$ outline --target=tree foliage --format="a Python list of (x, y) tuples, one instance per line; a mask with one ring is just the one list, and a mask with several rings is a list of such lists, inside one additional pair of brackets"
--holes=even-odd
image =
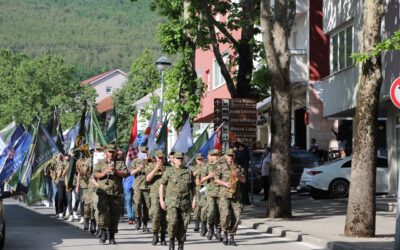
[(155, 59), (150, 50), (145, 50), (137, 60), (133, 62), (129, 72), (127, 81), (122, 88), (114, 92), (113, 97), (116, 104), (117, 116), (118, 138), (117, 140), (121, 142), (129, 142), (130, 131), (133, 120), (133, 114), (137, 112), (135, 108), (134, 103), (149, 93), (152, 93), (156, 88), (160, 86), (160, 73), (155, 66)]
[(4, 126), (13, 120), (28, 125), (36, 114), (38, 114), (45, 119), (49, 118), (54, 106), (58, 106), (61, 112), (61, 124), (65, 127), (69, 127), (79, 120), (79, 115), (82, 108), (84, 99), (94, 103), (95, 94), (93, 89), (85, 87), (81, 87), (76, 75), (76, 69), (68, 65), (61, 59), (52, 55), (48, 54), (39, 57), (31, 58), (26, 55), (19, 53), (14, 53), (10, 50), (1, 49), (0, 52), (0, 97), (2, 101), (0, 104), (0, 127)]
[(157, 24), (162, 22), (164, 18), (149, 10), (149, 0), (139, 0), (137, 4), (133, 4), (128, 0), (111, 1), (107, 0), (21, 0), (17, 1), (11, 0), (2, 0), (0, 4), (0, 48), (9, 48), (15, 52), (22, 52), (31, 56), (43, 55), (47, 51), (62, 57), (70, 65), (80, 64), (79, 73), (83, 79), (114, 68), (119, 68), (128, 71), (133, 59), (139, 57), (142, 51), (147, 48), (154, 53), (160, 53), (160, 46), (154, 36)]

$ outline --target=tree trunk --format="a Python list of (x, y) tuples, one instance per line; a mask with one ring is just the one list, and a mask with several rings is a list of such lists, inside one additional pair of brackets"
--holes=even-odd
[[(375, 58), (369, 59), (361, 64), (361, 71), (359, 79), (359, 86), (357, 94), (357, 104), (354, 122), (354, 135), (353, 133), (354, 147), (352, 161), (351, 181), (347, 213), (344, 234), (351, 237), (371, 237), (375, 235), (375, 225), (376, 207), (375, 200), (376, 178), (376, 163), (377, 155), (376, 136), (380, 89), (382, 81), (381, 66), (381, 57), (380, 55)], [(363, 52), (368, 52), (372, 50), (380, 40), (381, 32), (381, 22), (384, 11), (381, 0), (369, 1), (364, 1), (364, 12), (362, 36), (360, 42)]]
[(290, 177), (291, 163), (290, 159), (291, 120), (292, 94), (291, 95), (289, 73), (290, 51), (288, 45), (289, 36), (295, 13), (293, 2), (282, 0), (275, 0), (274, 12), (280, 15), (271, 15), (270, 0), (263, 0), (261, 3), (261, 24), (266, 55), (266, 60), (271, 74), (272, 82), (272, 119), (271, 128), (272, 140), (271, 144), (272, 154), (272, 158), (270, 166), (270, 184), (268, 210), (267, 216), (271, 218), (288, 218), (292, 216), (291, 211), (291, 192)]

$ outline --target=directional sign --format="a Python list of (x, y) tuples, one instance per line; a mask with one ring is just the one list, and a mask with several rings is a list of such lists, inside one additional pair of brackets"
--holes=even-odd
[(390, 93), (390, 97), (393, 103), (396, 107), (400, 109), (400, 77), (396, 79), (395, 79), (391, 86)]

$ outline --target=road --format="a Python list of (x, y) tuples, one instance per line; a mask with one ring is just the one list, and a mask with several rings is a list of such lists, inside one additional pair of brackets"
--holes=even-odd
[[(153, 246), (150, 244), (152, 237), (151, 233), (144, 234), (140, 231), (133, 230), (133, 226), (129, 225), (125, 222), (121, 222), (119, 228), (119, 233), (115, 236), (119, 245), (100, 245), (98, 238), (82, 230), (82, 226), (77, 222), (67, 222), (56, 219), (52, 209), (41, 206), (27, 207), (25, 205), (14, 200), (7, 200), (4, 202), (6, 211), (6, 240), (5, 249), (15, 250), (22, 249), (37, 249), (44, 250), (48, 249), (89, 250), (94, 249), (98, 250), (105, 249), (131, 249), (134, 247), (139, 247), (139, 249), (168, 249), (168, 246)], [(304, 250), (318, 249), (317, 247), (264, 233), (260, 233), (250, 228), (246, 228), (240, 227), (236, 239), (239, 246), (234, 249), (243, 249), (266, 250), (272, 249), (287, 250), (291, 249)], [(185, 249), (202, 250), (206, 248), (223, 249), (228, 248), (215, 240), (209, 241), (193, 231), (193, 224), (191, 224), (188, 231), (188, 240), (185, 244)]]

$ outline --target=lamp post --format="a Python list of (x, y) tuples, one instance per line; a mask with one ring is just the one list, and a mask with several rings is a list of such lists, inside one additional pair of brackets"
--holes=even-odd
[(158, 58), (156, 62), (157, 69), (158, 68), (161, 72), (161, 84), (160, 103), (160, 109), (159, 122), (161, 122), (162, 124), (163, 100), (164, 84), (164, 80), (165, 72), (172, 64), (170, 60), (167, 57), (163, 56), (159, 58)]

